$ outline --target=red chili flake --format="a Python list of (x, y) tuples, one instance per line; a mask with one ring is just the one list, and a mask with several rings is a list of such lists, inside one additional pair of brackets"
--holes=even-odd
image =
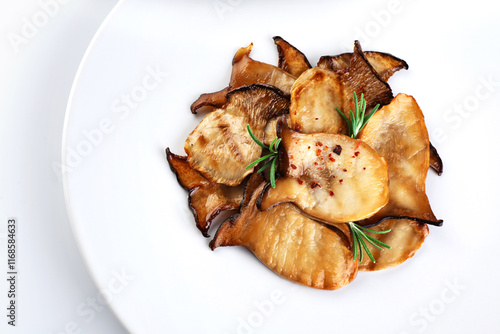
[(291, 155), (290, 158), (293, 159), (293, 155)]
[(323, 146), (323, 143), (319, 141), (317, 143), (318, 146)]
[(361, 143), (361, 141), (359, 140), (355, 148), (354, 149), (354, 150), (358, 149)]
[(341, 179), (340, 178), (339, 183), (343, 183), (343, 179)]
[(317, 170), (321, 171), (323, 168), (322, 167), (318, 167)]
[(366, 170), (366, 167), (363, 167), (363, 170)]
[(330, 157), (329, 160), (333, 162), (337, 161), (332, 157)]
[(314, 165), (318, 165), (318, 162), (314, 162)]
[(315, 120), (318, 120), (318, 118), (315, 118)]
[(293, 164), (289, 165), (294, 169), (297, 169), (297, 166)]
[(343, 171), (346, 172), (347, 172), (347, 169), (344, 168)]
[(353, 158), (355, 158), (354, 154), (352, 157)]
[(316, 152), (316, 156), (320, 156), (321, 154), (321, 149), (317, 149)]
[(297, 180), (300, 185), (304, 184), (303, 183), (303, 180), (299, 179)]
[(353, 103), (350, 103), (350, 106), (351, 108), (355, 106), (354, 105)]
[(332, 196), (334, 196), (334, 192), (332, 191), (329, 192), (330, 196), (334, 197)]
[(358, 152), (357, 150), (354, 154), (356, 157), (360, 154), (359, 150)]
[(310, 185), (312, 189), (317, 188), (315, 187), (320, 187), (321, 189), (321, 185), (317, 182), (314, 181), (310, 183), (312, 184)]
[(308, 146), (308, 150), (309, 149), (312, 147)]
[(333, 147), (333, 153), (338, 154), (336, 155), (340, 155), (342, 151), (342, 147), (340, 145), (336, 145), (334, 149)]

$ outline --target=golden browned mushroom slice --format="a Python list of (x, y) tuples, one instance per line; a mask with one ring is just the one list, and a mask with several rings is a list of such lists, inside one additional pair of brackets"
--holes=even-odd
[[(390, 54), (381, 52), (371, 51), (364, 51), (363, 53), (370, 64), (378, 74), (383, 81), (387, 81), (394, 73), (402, 69), (408, 69), (408, 65), (405, 61)], [(324, 69), (329, 69), (335, 71), (340, 71), (348, 67), (349, 67), (353, 53), (344, 53), (336, 56), (322, 56), (318, 62), (317, 66)]]
[[(277, 129), (277, 123), (281, 116), (279, 116), (272, 119), (266, 124), (264, 137), (263, 144), (267, 146), (270, 146), (272, 142), (277, 136), (276, 127)], [(289, 127), (291, 127), (291, 123), (289, 114), (285, 114), (286, 119), (286, 123), (287, 123)]]
[[(365, 225), (375, 223), (388, 216), (405, 216), (432, 221), (436, 221), (425, 192), (425, 183), (427, 172), (429, 168), (429, 139), (422, 112), (413, 97), (403, 94), (398, 94), (390, 104), (377, 111), (360, 134), (359, 138), (365, 142), (387, 160), (389, 174), (389, 203), (373, 216), (361, 223)], [(420, 247), (428, 233), (427, 224), (409, 219), (387, 219), (373, 228), (378, 230), (393, 229), (390, 233), (372, 236), (389, 245), (391, 249), (380, 250), (368, 245), (377, 263), (372, 263), (369, 259), (364, 261), (360, 265), (361, 270), (378, 270), (398, 265), (411, 257)]]
[(304, 71), (312, 67), (309, 62), (307, 58), (303, 53), (279, 36), (272, 37), (273, 38), (278, 50), (279, 60), (278, 67), (284, 70), (292, 75), (296, 77), (300, 76)]
[(346, 114), (349, 114), (349, 110), (354, 110), (354, 92), (360, 96), (364, 94), (368, 110), (370, 110), (378, 104), (385, 105), (391, 102), (393, 96), (390, 86), (382, 80), (370, 64), (363, 53), (360, 44), (356, 40), (354, 51), (350, 59), (349, 66), (339, 71), (334, 71), (317, 67), (307, 70), (295, 81), (291, 91), (291, 105), (290, 112), (292, 128), (303, 133), (315, 133), (319, 132), (330, 133), (345, 133), (346, 129), (345, 122), (336, 110), (338, 108)]
[(283, 117), (278, 122), (278, 135), (282, 140), (279, 149), (279, 169), (282, 176), (276, 180), (276, 187), (267, 189), (262, 199), (261, 208), (265, 210), (278, 203), (291, 202), (295, 204), (306, 213), (327, 223), (342, 223), (360, 220), (371, 216), (386, 204), (388, 200), (388, 174), (386, 161), (369, 146), (363, 142), (343, 135), (325, 134), (302, 134), (288, 128)]
[(289, 93), (292, 85), (296, 77), (277, 67), (272, 65), (254, 60), (249, 56), (254, 44), (251, 44), (244, 48), (240, 48), (235, 55), (233, 59), (233, 66), (229, 86), (217, 92), (202, 94), (191, 106), (191, 110), (194, 114), (202, 107), (207, 106), (211, 108), (220, 108), (227, 102), (226, 94), (230, 91), (239, 87), (256, 83), (265, 84), (275, 86), (284, 92)]
[(253, 169), (245, 169), (249, 164), (261, 156), (262, 149), (249, 135), (246, 128), (248, 124), (258, 140), (263, 141), (265, 126), (269, 120), (288, 111), (289, 103), (288, 96), (275, 87), (257, 84), (237, 88), (227, 94), (228, 102), (222, 109), (218, 109), (206, 115), (200, 123), (188, 137), (184, 147), (188, 157), (187, 161), (191, 167), (197, 170), (212, 183), (220, 183), (232, 186), (240, 184), (246, 176), (252, 173)]
[(253, 194), (249, 204), (238, 214), (232, 217), (221, 225), (210, 245), (212, 249), (223, 246), (243, 246), (249, 249), (264, 264), (280, 276), (294, 282), (314, 288), (331, 290), (340, 288), (351, 282), (357, 275), (357, 262), (353, 261), (353, 254), (347, 247), (348, 243), (335, 232), (303, 215), (301, 211), (292, 204), (286, 203), (278, 205), (267, 211), (258, 210), (256, 203), (265, 184), (263, 182)]
[(191, 168), (187, 162), (187, 157), (174, 154), (167, 147), (166, 152), (168, 162), (172, 170), (175, 174), (179, 182), (189, 193), (189, 205), (193, 213), (196, 224), (204, 236), (209, 237), (208, 231), (212, 222), (222, 211), (239, 209), (243, 196), (244, 188), (243, 184), (233, 187), (220, 184), (215, 184), (210, 182), (197, 171)]

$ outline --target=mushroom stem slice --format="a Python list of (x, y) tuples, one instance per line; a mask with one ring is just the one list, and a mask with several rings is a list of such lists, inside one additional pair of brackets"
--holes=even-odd
[(197, 170), (212, 183), (220, 183), (230, 186), (234, 186), (240, 184), (246, 176), (252, 173), (253, 169), (245, 169), (249, 164), (261, 156), (262, 149), (249, 135), (247, 129), (248, 124), (258, 140), (263, 142), (265, 127), (269, 120), (288, 111), (289, 103), (289, 97), (277, 88), (272, 86), (254, 84), (236, 89), (227, 94), (228, 102), (224, 107), (206, 115), (186, 140), (184, 148), (188, 156), (187, 161), (192, 168)]
[(296, 77), (300, 76), (304, 71), (312, 67), (309, 62), (306, 56), (300, 51), (292, 45), (279, 36), (272, 37), (273, 38), (278, 50), (279, 60), (278, 67), (284, 70), (292, 75)]
[[(387, 161), (389, 174), (389, 200), (386, 206), (375, 215), (359, 223), (366, 225), (375, 223), (388, 216), (404, 216), (436, 221), (425, 192), (425, 184), (430, 158), (430, 144), (422, 112), (414, 98), (405, 94), (398, 94), (391, 103), (375, 113), (366, 126), (361, 132), (359, 138), (369, 145)], [(373, 235), (378, 239), (389, 244), (392, 248), (374, 252), (376, 264), (364, 262), (359, 266), (364, 270), (378, 270), (395, 266), (410, 258), (420, 246), (428, 233), (427, 224), (419, 223), (406, 219), (400, 220), (389, 219), (376, 226), (379, 228), (395, 228), (385, 235)]]
[(250, 56), (253, 44), (239, 49), (233, 59), (233, 65), (229, 86), (217, 92), (202, 94), (191, 106), (191, 111), (196, 114), (203, 106), (213, 110), (222, 107), (227, 101), (226, 94), (230, 91), (240, 87), (257, 83), (274, 86), (286, 93), (289, 93), (292, 85), (296, 77), (277, 67), (269, 64), (253, 60)]
[(279, 150), (279, 174), (282, 176), (277, 179), (275, 188), (269, 187), (264, 194), (260, 205), (263, 211), (279, 203), (292, 202), (307, 214), (330, 224), (352, 222), (372, 216), (388, 202), (388, 174), (386, 161), (364, 142), (342, 135), (320, 133), (314, 134), (303, 134), (292, 130), (287, 126), (283, 116), (278, 122), (277, 129), (278, 135), (282, 140)]
[(295, 206), (287, 203), (278, 205), (267, 211), (259, 211), (256, 204), (265, 184), (264, 182), (254, 192), (249, 203), (239, 214), (235, 215), (221, 225), (210, 245), (212, 249), (223, 246), (243, 246), (249, 249), (264, 264), (280, 276), (294, 282), (314, 288), (331, 290), (340, 288), (351, 282), (357, 275), (357, 262), (353, 261), (353, 253), (347, 248), (348, 243), (334, 231), (307, 217)]
[(197, 227), (205, 237), (209, 237), (208, 232), (212, 222), (221, 212), (228, 210), (238, 210), (243, 199), (244, 186), (242, 185), (231, 187), (220, 184), (215, 184), (210, 182), (197, 171), (191, 168), (187, 162), (187, 157), (174, 154), (167, 147), (166, 152), (168, 162), (172, 170), (175, 174), (181, 186), (187, 190), (189, 194), (188, 196), (189, 206), (193, 213)]

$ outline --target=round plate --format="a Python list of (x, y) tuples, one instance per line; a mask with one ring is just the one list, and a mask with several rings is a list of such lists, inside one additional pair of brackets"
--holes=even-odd
[[(500, 298), (499, 289), (492, 289), (500, 279), (493, 252), (499, 224), (494, 220), (495, 199), (499, 199), (499, 161), (491, 155), (500, 139), (499, 131), (490, 131), (499, 120), (497, 108), (500, 72), (493, 56), (500, 54), (493, 32), (500, 28), (487, 4), (455, 9), (455, 14), (449, 15), (447, 6), (435, 2), (337, 1), (289, 1), (255, 2), (239, 0), (185, 1), (121, 0), (97, 33), (82, 63), (73, 88), (65, 122), (62, 168), (69, 215), (80, 250), (103, 297), (132, 333), (313, 333), (325, 331), (343, 333), (437, 333), (472, 332), (480, 321), (483, 333), (494, 327)], [(365, 49), (389, 52), (409, 62), (410, 70), (397, 72), (389, 81), (394, 93), (403, 92), (414, 96), (423, 110), (431, 139), (444, 160), (445, 172), (441, 178), (429, 171), (427, 192), (436, 215), (445, 220), (442, 228), (430, 227), (430, 236), (412, 259), (393, 269), (373, 273), (360, 272), (352, 283), (338, 291), (322, 291), (293, 284), (273, 273), (242, 247), (222, 248), (212, 252), (195, 225), (185, 192), (179, 185), (165, 158), (165, 147), (182, 156), (184, 140), (204, 115), (192, 115), (188, 107), (202, 93), (223, 89), (229, 80), (232, 56), (238, 48), (254, 42), (252, 58), (277, 65), (273, 36), (278, 34), (301, 50), (314, 65), (320, 56), (351, 51), (356, 38)]]

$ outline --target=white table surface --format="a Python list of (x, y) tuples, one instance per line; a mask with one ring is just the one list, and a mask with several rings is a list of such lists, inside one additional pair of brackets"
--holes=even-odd
[[(0, 2), (0, 115), (0, 154), (2, 162), (0, 172), (0, 285), (0, 333), (35, 333), (48, 334), (91, 333), (126, 333), (126, 331), (108, 308), (101, 305), (98, 301), (99, 294), (85, 267), (71, 231), (64, 200), (63, 188), (59, 177), (52, 167), (53, 162), (60, 161), (63, 123), (69, 93), (80, 62), (93, 36), (104, 19), (118, 0), (17, 0)], [(7, 250), (6, 243), (7, 219), (14, 216), (18, 221), (17, 242), (17, 293), (16, 328), (7, 324)], [(30, 24), (36, 23), (34, 30)]]

